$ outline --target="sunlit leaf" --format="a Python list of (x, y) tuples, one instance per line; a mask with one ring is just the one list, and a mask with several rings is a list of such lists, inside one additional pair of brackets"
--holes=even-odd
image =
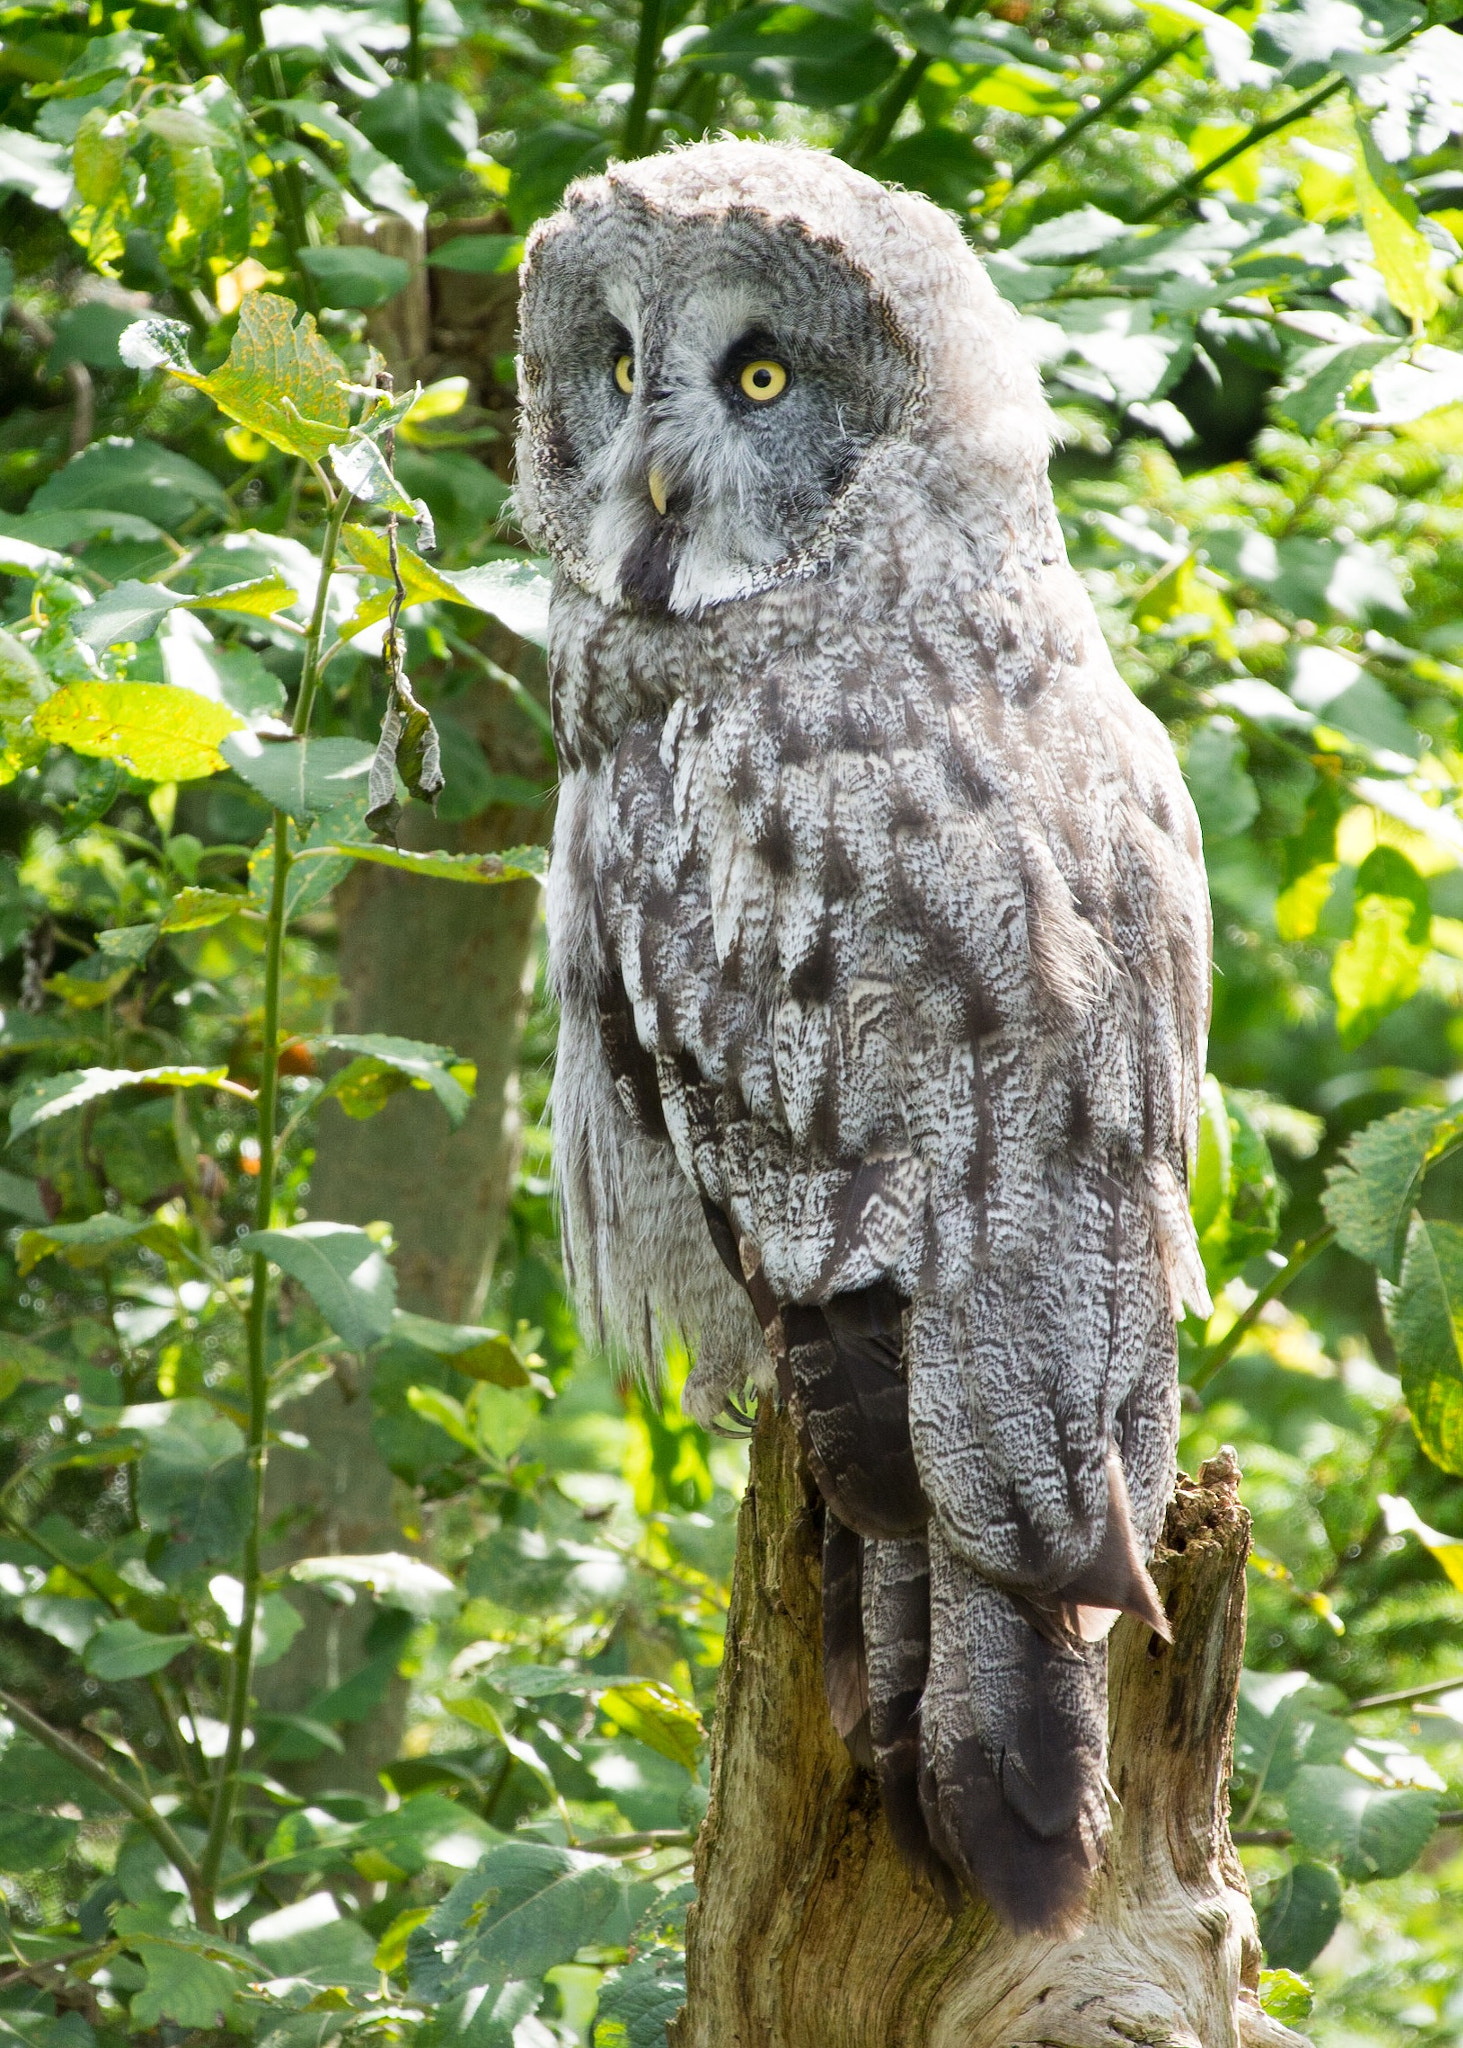
[(180, 323), (148, 317), (127, 330), (120, 345), (123, 360), (136, 369), (160, 367), (208, 394), (223, 412), (283, 451), (318, 463), (343, 436), (350, 418), (344, 365), (321, 338), (310, 313), (298, 314), (293, 302), (263, 291), (249, 294), (240, 307), (238, 327), (228, 360), (208, 376), (194, 370), (188, 355), (189, 332)]
[(226, 1067), (164, 1066), (140, 1070), (90, 1067), (24, 1083), (11, 1104), (9, 1142), (13, 1142), (41, 1124), (71, 1112), (99, 1098), (133, 1086), (183, 1087), (216, 1087), (227, 1079)]
[(414, 1996), (435, 2005), (465, 1991), (539, 1975), (592, 1941), (616, 1903), (618, 1886), (613, 1868), (600, 1859), (540, 1843), (513, 1841), (490, 1850), (476, 1870), (460, 1881), (425, 1924), (410, 1934), (407, 1950), (409, 1979)]
[(243, 721), (228, 707), (190, 692), (158, 684), (85, 682), (69, 684), (50, 697), (35, 714), (32, 727), (38, 736), (87, 756), (115, 761), (146, 782), (180, 782), (198, 780), (219, 772), (225, 765), (218, 746), (224, 738), (242, 727)]
[(422, 1560), (395, 1552), (367, 1556), (325, 1556), (299, 1560), (290, 1566), (290, 1576), (301, 1584), (336, 1583), (367, 1588), (378, 1601), (424, 1619), (446, 1618), (456, 1613), (461, 1599), (451, 1579)]
[(547, 867), (547, 850), (535, 847), (511, 848), (500, 854), (457, 854), (420, 852), (381, 845), (360, 843), (334, 845), (329, 851), (352, 859), (396, 868), (425, 877), (480, 884), (542, 879)]
[(614, 1727), (688, 1769), (694, 1769), (706, 1739), (706, 1730), (695, 1708), (667, 1685), (645, 1680), (632, 1686), (613, 1687), (601, 1697), (601, 1711)]

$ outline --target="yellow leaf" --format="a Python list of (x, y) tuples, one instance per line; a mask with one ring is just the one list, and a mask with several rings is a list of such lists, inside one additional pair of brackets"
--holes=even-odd
[(1315, 865), (1279, 894), (1276, 905), (1276, 924), (1279, 938), (1290, 943), (1310, 938), (1315, 932), (1323, 909), (1330, 894), (1338, 862), (1323, 862)]
[[(1242, 201), (1252, 203), (1258, 199), (1260, 190), (1261, 160), (1254, 150), (1249, 150), (1232, 160), (1205, 183), (1215, 188), (1226, 190)], [(1190, 138), (1189, 149), (1196, 168), (1202, 169), (1249, 132), (1248, 124), (1207, 122), (1197, 125)]]
[(217, 744), (227, 734), (241, 728), (245, 722), (225, 706), (188, 690), (153, 683), (87, 683), (70, 684), (48, 699), (35, 714), (34, 729), (40, 737), (87, 756), (116, 761), (146, 782), (193, 781), (220, 772), (225, 766)]

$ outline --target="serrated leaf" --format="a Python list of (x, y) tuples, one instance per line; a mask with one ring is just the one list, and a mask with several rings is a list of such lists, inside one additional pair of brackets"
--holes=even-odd
[(355, 860), (398, 868), (425, 877), (477, 884), (491, 884), (523, 880), (541, 880), (547, 868), (547, 852), (539, 847), (518, 847), (494, 854), (457, 854), (418, 852), (377, 844), (337, 844), (328, 849), (332, 853)]
[(248, 294), (240, 307), (238, 327), (227, 361), (207, 376), (194, 370), (186, 352), (186, 331), (173, 322), (143, 321), (128, 329), (119, 345), (124, 359), (136, 366), (155, 365), (206, 393), (224, 413), (285, 452), (319, 463), (349, 428), (350, 416), (344, 365), (323, 340), (310, 313), (298, 313), (292, 301), (261, 291)]
[(190, 781), (212, 776), (224, 767), (219, 743), (244, 723), (228, 707), (188, 691), (151, 683), (72, 683), (55, 692), (36, 712), (32, 727), (39, 737), (91, 757), (115, 761), (142, 780), (151, 782)]
[(695, 1707), (663, 1682), (643, 1681), (631, 1686), (614, 1686), (601, 1697), (601, 1711), (615, 1728), (689, 1770), (693, 1770), (706, 1739), (706, 1730)]
[(614, 1871), (605, 1861), (546, 1844), (512, 1841), (490, 1850), (473, 1873), (459, 1881), (425, 1924), (410, 1934), (407, 1950), (409, 1980), (414, 1996), (434, 2005), (466, 1990), (503, 1985), (511, 1979), (537, 1978), (591, 1941), (616, 1905), (619, 1889)]
[(1339, 1163), (1329, 1169), (1322, 1205), (1344, 1248), (1375, 1265), (1386, 1280), (1398, 1280), (1405, 1233), (1427, 1168), (1463, 1139), (1463, 1110), (1410, 1107), (1369, 1123), (1348, 1141)]
[(91, 1675), (107, 1683), (145, 1676), (163, 1668), (192, 1646), (193, 1639), (186, 1634), (162, 1635), (149, 1632), (130, 1619), (123, 1618), (105, 1624), (88, 1640), (83, 1657), (84, 1666)]
[(1286, 1816), (1300, 1846), (1313, 1856), (1336, 1861), (1343, 1876), (1358, 1882), (1400, 1875), (1415, 1862), (1434, 1833), (1439, 1802), (1434, 1794), (1416, 1789), (1396, 1790), (1375, 1787), (1340, 1765), (1305, 1765), (1295, 1774), (1286, 1796)]
[(368, 744), (345, 738), (266, 740), (251, 732), (235, 731), (220, 747), (227, 764), (272, 806), (302, 821), (351, 804), (365, 792), (373, 750)]
[(1448, 1223), (1412, 1215), (1398, 1284), (1380, 1283), (1387, 1329), (1396, 1349), (1404, 1393), (1417, 1436), (1428, 1456), (1445, 1470), (1463, 1476), (1463, 1229)]
[(354, 1350), (363, 1353), (390, 1331), (395, 1307), (396, 1278), (380, 1247), (366, 1232), (352, 1226), (321, 1221), (250, 1233), (238, 1240), (239, 1249), (262, 1254), (306, 1289), (330, 1327)]
[(1385, 845), (1374, 850), (1362, 864), (1356, 879), (1352, 934), (1338, 948), (1333, 961), (1331, 981), (1337, 1004), (1337, 1027), (1344, 1046), (1359, 1044), (1394, 1010), (1416, 993), (1430, 945), (1430, 910), (1427, 883), (1408, 859), (1394, 848)]
[(421, 1619), (444, 1619), (456, 1614), (462, 1599), (451, 1579), (422, 1560), (396, 1552), (367, 1555), (332, 1555), (299, 1560), (289, 1567), (291, 1577), (301, 1584), (337, 1583), (366, 1587), (382, 1605), (398, 1608)]
[(1332, 1938), (1341, 1916), (1341, 1888), (1335, 1872), (1322, 1864), (1297, 1863), (1269, 1888), (1258, 1920), (1265, 1957), (1274, 1966), (1298, 1971), (1306, 1969)]
[(166, 1066), (142, 1070), (91, 1067), (25, 1083), (10, 1107), (10, 1144), (32, 1129), (109, 1094), (130, 1086), (194, 1087), (217, 1086), (228, 1078), (226, 1067)]

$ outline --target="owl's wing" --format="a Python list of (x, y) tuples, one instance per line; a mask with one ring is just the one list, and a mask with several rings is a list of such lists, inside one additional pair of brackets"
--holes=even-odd
[[(1083, 1646), (1096, 1609), (1132, 1608), (1163, 1625), (1145, 1568), (1173, 1477), (1173, 1315), (1203, 1291), (1183, 1189), (1196, 1114), (1207, 1006), (1208, 914), (1193, 816), (1162, 732), (1101, 661), (1017, 698), (994, 688), (966, 651), (921, 641), (901, 659), (878, 647), (855, 674), (784, 661), (712, 704), (688, 701), (626, 735), (612, 764), (612, 849), (602, 874), (606, 948), (632, 1028), (607, 1055), (649, 1085), (723, 1257), (747, 1286), (771, 1343), (821, 1491), (841, 1522), (880, 1548), (929, 1533), (933, 1655), (922, 1721), (923, 1809), (946, 1861), (1000, 1896), (979, 1812), (986, 1798), (1080, 1876), (1104, 1838), (1100, 1658)], [(1004, 1901), (1012, 1918), (1050, 1918), (1071, 1908), (1074, 1885), (1056, 1873), (1045, 1908), (1013, 1871)], [(877, 1636), (882, 1565), (864, 1559), (860, 1614)], [(909, 1666), (907, 1616), (892, 1625)], [(870, 1664), (870, 1726), (882, 1713)]]

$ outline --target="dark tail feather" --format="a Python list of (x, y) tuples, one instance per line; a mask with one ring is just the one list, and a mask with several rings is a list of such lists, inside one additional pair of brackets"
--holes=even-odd
[(1106, 1644), (1085, 1643), (1056, 1617), (1042, 1615), (1043, 1629), (1034, 1628), (1007, 1594), (974, 1576), (931, 1530), (931, 1627), (935, 1649), (921, 1715), (921, 1800), (933, 1842), (965, 1883), (985, 1897), (1005, 1922), (1017, 1931), (1071, 1933), (1080, 1923), (1089, 1882), (1104, 1849), (1109, 1827), (1105, 1794)]
[(815, 1305), (787, 1304), (780, 1313), (787, 1348), (782, 1390), (795, 1419), (809, 1466), (825, 1499), (847, 1525), (870, 1537), (903, 1537), (923, 1528), (927, 1511), (911, 1444), (907, 1386), (902, 1367), (904, 1299), (890, 1286), (881, 1284)]
[(922, 1539), (870, 1541), (865, 1546), (863, 1605), (869, 1691), (869, 1731), (883, 1811), (897, 1850), (912, 1873), (927, 1880), (954, 1913), (960, 1902), (959, 1885), (931, 1839), (920, 1797), (920, 1706), (929, 1666), (930, 1646), (929, 1557)]
[(876, 1766), (870, 1739), (869, 1681), (862, 1619), (863, 1541), (828, 1509), (825, 1514), (822, 1568), (822, 1618), (824, 1686), (832, 1722), (855, 1762), (870, 1771)]

